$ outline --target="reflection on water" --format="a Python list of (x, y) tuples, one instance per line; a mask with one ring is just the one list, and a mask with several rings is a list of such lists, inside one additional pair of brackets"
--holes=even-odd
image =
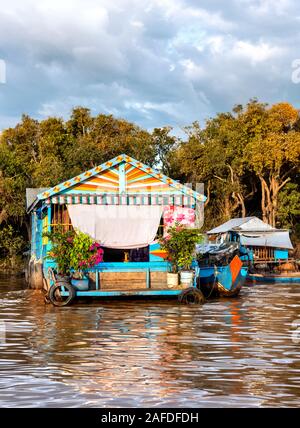
[(134, 406), (147, 407), (163, 406), (176, 407), (231, 406), (296, 406), (300, 404), (300, 370), (299, 357), (300, 343), (295, 338), (292, 322), (300, 318), (300, 285), (269, 285), (243, 289), (239, 298), (212, 301), (202, 306), (193, 307), (180, 305), (175, 301), (136, 301), (86, 302), (65, 308), (56, 308), (44, 304), (41, 292), (24, 289), (23, 282), (12, 280), (0, 280), (0, 327), (5, 325), (5, 338), (0, 339), (0, 406), (45, 406), (130, 407)]

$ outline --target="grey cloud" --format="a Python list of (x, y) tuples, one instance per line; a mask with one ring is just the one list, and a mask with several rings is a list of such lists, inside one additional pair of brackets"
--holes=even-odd
[(67, 117), (73, 106), (81, 104), (91, 108), (94, 113), (104, 112), (123, 117), (149, 129), (159, 126), (172, 125), (177, 129), (196, 120), (203, 121), (217, 112), (231, 109), (235, 103), (245, 103), (252, 96), (271, 103), (286, 100), (292, 102), (299, 107), (298, 98), (300, 87), (291, 82), (291, 61), (300, 56), (300, 37), (299, 28), (300, 6), (296, 0), (277, 0), (276, 5), (270, 0), (233, 0), (226, 2), (219, 0), (117, 0), (68, 0), (62, 1), (12, 0), (2, 4), (0, 11), (0, 58), (7, 61), (7, 83), (0, 85), (0, 128), (14, 124), (24, 112), (40, 119), (53, 114)]

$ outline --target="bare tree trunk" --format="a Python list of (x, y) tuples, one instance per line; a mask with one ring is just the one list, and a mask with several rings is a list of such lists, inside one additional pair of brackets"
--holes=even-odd
[(271, 213), (272, 213), (272, 205), (270, 188), (268, 186), (264, 178), (260, 175), (259, 174), (260, 183), (261, 181), (261, 186), (262, 196), (261, 205), (263, 220), (265, 222), (272, 225), (273, 221)]
[(211, 182), (209, 179), (207, 186), (207, 198), (204, 204), (204, 207), (207, 207), (210, 201), (210, 199), (211, 191), (210, 193), (211, 187)]
[(231, 218), (231, 211), (230, 196), (226, 196), (225, 199), (225, 205), (224, 209), (225, 219), (228, 220)]
[(261, 184), (262, 197), (261, 204), (263, 220), (269, 224), (274, 227), (276, 226), (277, 215), (278, 211), (278, 197), (280, 190), (291, 180), (288, 178), (281, 183), (280, 184), (279, 179), (273, 176), (269, 177), (269, 186), (264, 178), (260, 174), (259, 177)]
[(262, 197), (261, 198), (261, 202), (262, 218), (264, 222), (267, 222), (267, 216), (265, 202), (266, 201), (265, 190), (261, 177), (258, 178), (260, 178), (261, 186)]
[[(233, 192), (232, 195), (233, 199), (235, 199), (236, 203), (232, 208), (232, 212), (240, 206), (241, 206), (241, 211), (242, 217), (245, 217), (246, 215), (246, 211), (243, 194), (239, 192)], [(229, 165), (227, 165), (230, 171), (231, 181), (232, 186), (234, 186), (235, 183), (238, 183), (238, 187), (240, 187), (239, 178), (234, 172), (233, 168)]]
[(237, 197), (238, 197), (240, 202), (241, 208), (242, 217), (246, 217), (246, 209), (244, 200), (243, 196), (239, 193), (238, 192)]

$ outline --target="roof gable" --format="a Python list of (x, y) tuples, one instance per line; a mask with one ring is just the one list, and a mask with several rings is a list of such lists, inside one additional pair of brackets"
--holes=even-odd
[[(87, 192), (95, 187), (101, 192), (134, 192), (137, 188), (142, 189), (147, 193), (150, 189), (159, 188), (166, 191), (171, 188), (188, 196), (192, 196), (199, 201), (205, 201), (206, 197), (194, 191), (188, 187), (168, 177), (154, 169), (144, 164), (125, 154), (122, 154), (73, 178), (57, 185), (37, 195), (38, 200), (43, 200), (62, 193), (71, 193), (75, 190), (81, 192)], [(126, 183), (122, 183), (117, 175), (118, 168), (121, 165), (127, 180)]]
[(259, 219), (258, 217), (246, 217), (242, 218), (238, 218), (232, 219), (217, 227), (207, 232), (207, 234), (214, 234), (225, 233), (231, 231), (268, 231), (275, 230), (273, 227)]
[(38, 195), (47, 190), (47, 188), (26, 188), (26, 209), (29, 210), (30, 210), (30, 208), (36, 200)]
[(239, 229), (245, 231), (270, 231), (275, 229), (270, 225), (269, 224), (264, 222), (260, 219), (256, 217), (252, 217), (254, 218), (251, 218), (246, 222), (241, 225)]

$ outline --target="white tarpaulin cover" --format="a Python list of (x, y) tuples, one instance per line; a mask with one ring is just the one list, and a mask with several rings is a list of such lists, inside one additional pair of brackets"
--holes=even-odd
[(293, 249), (293, 246), (290, 240), (289, 233), (288, 231), (281, 231), (277, 232), (258, 233), (250, 232), (239, 233), (240, 237), (240, 241), (242, 245), (249, 246), (259, 246), (289, 249)]
[(148, 206), (91, 205), (83, 204), (78, 205), (67, 205), (72, 224), (74, 228), (88, 234), (102, 245), (109, 248), (114, 248), (127, 249), (144, 247), (150, 244), (155, 238), (161, 219), (163, 207), (158, 205)]

